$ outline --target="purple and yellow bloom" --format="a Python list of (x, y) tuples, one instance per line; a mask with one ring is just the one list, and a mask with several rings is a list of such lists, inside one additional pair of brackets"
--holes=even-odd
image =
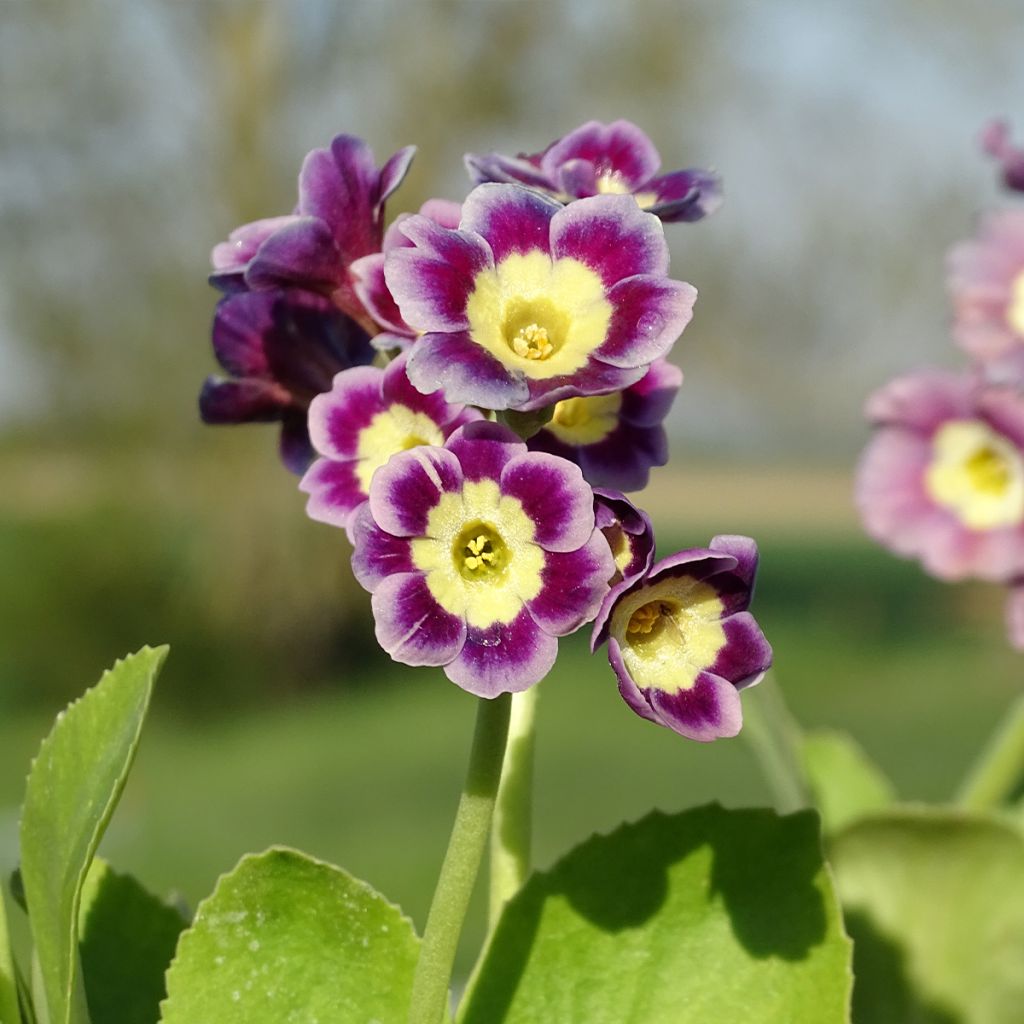
[(954, 335), (959, 344), (975, 358), (987, 364), (995, 363), (1019, 356), (1024, 346), (1024, 209), (1005, 209), (990, 213), (982, 219), (977, 236), (973, 239), (959, 243), (950, 250), (948, 261), (948, 285), (954, 305)]
[[(383, 237), (382, 251), (369, 254), (355, 261), (350, 268), (354, 289), (362, 305), (383, 329), (383, 333), (373, 339), (376, 347), (405, 348), (416, 338), (417, 332), (406, 324), (388, 287), (384, 275), (384, 265), (387, 254), (394, 249), (413, 247), (413, 242), (401, 231), (401, 225), (410, 215), (401, 213), (388, 228)], [(451, 201), (431, 198), (421, 206), (419, 213), (443, 228), (457, 229), (461, 216), (461, 204)]]
[(256, 221), (233, 231), (227, 242), (217, 245), (211, 254), (214, 270), (210, 282), (223, 290), (301, 287), (329, 295), (338, 307), (361, 320), (365, 314), (355, 294), (348, 272), (353, 261), (381, 248), (385, 201), (403, 181), (416, 148), (403, 147), (378, 169), (371, 149), (365, 141), (350, 135), (338, 135), (327, 149), (315, 149), (306, 156), (300, 173), (298, 202), (293, 215)]
[(861, 459), (857, 483), (857, 503), (868, 534), (898, 554), (919, 559), (929, 573), (946, 580), (976, 577), (1006, 583), (1024, 574), (1024, 397), (1015, 389), (987, 385), (974, 377), (933, 370), (899, 377), (869, 397), (865, 413), (878, 430)]
[(696, 292), (693, 286), (667, 278), (668, 250), (660, 222), (624, 196), (596, 196), (563, 206), (531, 190), (514, 185), (489, 184), (476, 187), (464, 203), (459, 230), (446, 229), (423, 215), (410, 217), (399, 226), (414, 246), (390, 250), (385, 261), (385, 278), (407, 325), (424, 333), (410, 351), (408, 373), (415, 386), (426, 392), (442, 389), (448, 400), (496, 410), (536, 410), (567, 398), (620, 391), (641, 379), (650, 364), (663, 357), (691, 318)]
[(647, 487), (651, 467), (665, 465), (668, 460), (668, 442), (663, 422), (683, 381), (682, 371), (663, 359), (658, 359), (641, 380), (622, 391), (605, 395), (564, 399), (556, 403), (550, 421), (527, 442), (532, 449), (546, 451), (573, 461), (581, 467), (585, 478), (592, 485), (626, 491), (635, 491)]
[(994, 120), (987, 125), (983, 131), (981, 141), (983, 150), (1000, 163), (1003, 184), (1009, 189), (1024, 192), (1024, 149), (1010, 143), (1010, 125), (1004, 120)]
[(366, 331), (324, 297), (299, 289), (278, 289), (272, 291), (235, 293), (222, 299), (216, 310), (212, 335), (215, 357), (231, 378), (209, 377), (204, 384), (199, 399), (200, 416), (208, 424), (279, 421), (281, 425), (280, 449), (283, 461), (292, 472), (303, 473), (314, 455), (307, 429), (307, 410), (313, 397), (329, 389), (336, 372), (371, 362), (374, 352)]
[(618, 491), (594, 487), (595, 520), (597, 527), (603, 534), (611, 550), (616, 570), (609, 583), (632, 582), (648, 572), (653, 562), (655, 547), (653, 527), (649, 515)]
[(458, 429), (442, 447), (422, 446), (394, 455), (371, 479), (369, 500), (355, 513), (353, 567), (357, 580), (371, 592), (377, 639), (394, 660), (410, 665), (443, 666), (448, 679), (470, 692), (487, 698), (528, 688), (542, 679), (556, 660), (557, 637), (570, 633), (595, 616), (615, 569), (607, 542), (595, 525), (592, 491), (575, 465), (546, 454), (531, 452), (508, 428), (483, 420)]
[(771, 665), (772, 650), (748, 608), (752, 595), (758, 560), (757, 543), (744, 536), (716, 536), (707, 547), (682, 551), (656, 563), (649, 573), (631, 582), (623, 579), (606, 597), (594, 624), (592, 648), (607, 641), (609, 658), (625, 702), (639, 715), (689, 738), (703, 742), (736, 735), (743, 724), (739, 690), (757, 683)]
[(368, 499), (372, 475), (395, 454), (422, 445), (442, 445), (457, 428), (482, 417), (478, 411), (448, 404), (440, 395), (425, 395), (411, 386), (405, 371), (405, 355), (400, 355), (383, 370), (368, 365), (340, 372), (334, 379), (330, 390), (314, 398), (309, 407), (308, 423), (311, 442), (320, 457), (312, 464), (300, 483), (300, 489), (310, 495), (306, 511), (312, 519), (349, 529), (353, 511)]
[(640, 206), (665, 222), (696, 221), (717, 209), (721, 202), (721, 182), (718, 176), (705, 170), (689, 169), (658, 175), (661, 157), (648, 136), (634, 124), (624, 119), (607, 124), (590, 121), (552, 143), (541, 153), (509, 157), (496, 153), (466, 155), (465, 162), (474, 183), (516, 183), (545, 192), (562, 202), (603, 194), (630, 194)]

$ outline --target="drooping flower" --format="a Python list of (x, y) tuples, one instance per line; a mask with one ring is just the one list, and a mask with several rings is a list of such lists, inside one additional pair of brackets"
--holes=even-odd
[(1003, 183), (1008, 189), (1024, 192), (1024, 149), (1011, 144), (1009, 124), (1004, 120), (994, 120), (987, 125), (983, 131), (981, 139), (983, 150), (1000, 162)]
[(948, 261), (948, 284), (954, 306), (954, 335), (959, 344), (973, 357), (987, 364), (1005, 362), (1016, 358), (1024, 347), (1024, 209), (1003, 209), (983, 217), (976, 238), (956, 244), (950, 251)]
[(696, 221), (717, 209), (721, 202), (721, 182), (718, 176), (706, 170), (689, 169), (658, 176), (661, 158), (649, 137), (632, 122), (619, 120), (608, 124), (590, 121), (552, 143), (541, 153), (509, 157), (496, 153), (466, 155), (465, 160), (472, 180), (478, 184), (488, 182), (517, 183), (543, 191), (564, 202), (600, 194), (630, 194), (641, 207), (667, 222)]
[(211, 338), (217, 360), (231, 378), (208, 377), (198, 399), (201, 417), (208, 424), (280, 421), (282, 426), (280, 443), (282, 459), (291, 471), (302, 474), (314, 456), (306, 425), (307, 410), (313, 397), (330, 388), (333, 377), (339, 371), (369, 363), (375, 354), (365, 331), (324, 297), (299, 289), (277, 289), (273, 291), (232, 293), (217, 305)]
[(365, 315), (353, 289), (348, 270), (355, 260), (381, 248), (385, 201), (401, 183), (414, 155), (415, 147), (403, 147), (378, 169), (372, 151), (365, 141), (351, 135), (338, 135), (327, 149), (315, 149), (306, 156), (299, 177), (299, 196), (294, 215), (257, 221), (234, 230), (227, 241), (213, 248), (211, 283), (225, 290), (301, 287), (329, 295), (338, 307), (361, 320)]
[(652, 564), (655, 551), (655, 541), (652, 524), (648, 515), (622, 494), (616, 491), (594, 487), (595, 519), (611, 550), (616, 570), (609, 583), (631, 582), (648, 572)]
[(595, 525), (592, 491), (575, 465), (543, 453), (532, 453), (509, 429), (483, 420), (458, 429), (442, 447), (418, 447), (394, 456), (372, 476), (369, 500), (355, 513), (353, 568), (358, 581), (371, 592), (377, 639), (392, 658), (405, 664), (442, 666), (451, 681), (483, 698), (522, 690), (540, 681), (555, 661), (558, 637), (570, 633), (596, 614), (615, 567), (606, 541)]
[(857, 501), (866, 532), (896, 553), (920, 560), (927, 572), (947, 580), (975, 577), (1007, 583), (1024, 573), (1024, 396), (1014, 389), (987, 385), (974, 377), (933, 370), (899, 377), (869, 397), (865, 413), (878, 430), (861, 458), (857, 482)]
[(752, 595), (758, 559), (757, 545), (750, 537), (716, 536), (706, 548), (684, 550), (656, 563), (649, 573), (632, 582), (625, 580), (612, 588), (595, 620), (592, 641), (594, 648), (607, 641), (609, 660), (617, 676), (620, 694), (637, 714), (694, 740), (705, 741), (737, 735), (743, 722), (739, 691), (758, 682), (771, 665), (772, 650), (748, 608)]
[(464, 202), (459, 230), (446, 229), (424, 216), (412, 216), (399, 225), (414, 247), (391, 249), (385, 260), (385, 278), (406, 323), (424, 334), (411, 349), (407, 372), (416, 387), (424, 391), (443, 390), (448, 400), (495, 410), (537, 410), (565, 398), (620, 391), (642, 378), (650, 364), (664, 355), (691, 318), (696, 293), (693, 286), (667, 278), (668, 252), (660, 222), (624, 196), (597, 196), (564, 206), (517, 185), (488, 184), (477, 187)]
[(310, 438), (319, 456), (301, 480), (299, 488), (310, 495), (306, 512), (315, 520), (346, 528), (350, 526), (352, 514), (368, 497), (373, 473), (396, 453), (421, 445), (441, 445), (460, 426), (482, 417), (476, 410), (450, 405), (439, 395), (425, 395), (411, 386), (405, 372), (405, 355), (401, 355), (383, 369), (365, 365), (338, 373), (329, 391), (315, 397), (310, 405), (308, 419)]
[[(406, 324), (388, 287), (384, 275), (385, 256), (393, 249), (411, 247), (414, 243), (401, 231), (401, 225), (409, 214), (400, 214), (388, 228), (383, 237), (382, 251), (369, 254), (355, 261), (350, 269), (354, 289), (363, 306), (384, 330), (381, 335), (375, 336), (374, 343), (377, 348), (406, 348), (418, 333)], [(460, 203), (432, 198), (422, 205), (418, 213), (444, 228), (454, 229), (458, 227), (461, 215)]]
[(527, 442), (532, 449), (551, 452), (579, 464), (585, 477), (592, 485), (633, 492), (647, 486), (651, 467), (665, 465), (668, 460), (668, 444), (663, 422), (682, 383), (683, 373), (663, 358), (653, 364), (643, 378), (623, 391), (599, 396), (564, 399), (556, 404), (550, 421)]

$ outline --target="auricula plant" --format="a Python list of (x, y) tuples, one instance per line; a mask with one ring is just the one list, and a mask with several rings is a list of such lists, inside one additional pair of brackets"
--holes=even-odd
[[(214, 248), (212, 282), (223, 294), (213, 318), (213, 352), (227, 376), (206, 381), (199, 408), (207, 423), (278, 422), (282, 461), (300, 477), (309, 517), (333, 527), (368, 598), (380, 647), (403, 666), (435, 668), (428, 685), (456, 685), (477, 708), (466, 780), (424, 928), (343, 869), (283, 847), (243, 857), (193, 913), (153, 896), (95, 856), (131, 764), (164, 650), (145, 649), (118, 664), (60, 717), (30, 771), (20, 829), (20, 872), (0, 887), (0, 1024), (601, 1024), (909, 1024), (921, 1020), (1019, 1024), (1024, 997), (1024, 817), (1012, 800), (1024, 766), (1024, 699), (979, 760), (951, 808), (900, 807), (883, 775), (846, 736), (801, 733), (769, 689), (742, 697), (771, 668), (773, 651), (751, 609), (760, 551), (752, 538), (729, 533), (657, 558), (653, 523), (634, 495), (668, 459), (667, 416), (682, 382), (673, 347), (694, 313), (695, 288), (670, 276), (665, 224), (702, 219), (721, 199), (718, 177), (695, 169), (660, 174), (660, 154), (635, 124), (588, 122), (534, 155), (466, 157), (474, 185), (461, 202), (434, 200), (385, 224), (385, 209), (413, 158), (410, 146), (378, 165), (366, 142), (345, 134), (305, 158), (293, 213), (244, 224)], [(1009, 621), (1024, 643), (1024, 378), (1014, 377), (1021, 332), (1015, 217), (1002, 217), (952, 260), (961, 342), (980, 359), (969, 374), (913, 373), (881, 389), (868, 404), (877, 432), (861, 465), (859, 503), (870, 533), (944, 578), (979, 576), (1013, 587)], [(710, 806), (648, 817), (584, 841), (549, 869), (535, 870), (531, 854), (533, 747), (541, 687), (571, 687), (576, 726), (586, 731), (599, 687), (617, 685), (640, 736), (705, 743), (747, 733), (786, 813)], [(489, 843), (489, 931), (468, 978), (452, 978), (464, 920)], [(585, 627), (612, 667), (550, 676), (566, 636)], [(596, 790), (619, 784), (623, 758), (645, 756), (609, 748), (587, 776)], [(1013, 188), (1019, 156), (1001, 128), (987, 139)], [(407, 838), (409, 857), (432, 858), (419, 837)]]

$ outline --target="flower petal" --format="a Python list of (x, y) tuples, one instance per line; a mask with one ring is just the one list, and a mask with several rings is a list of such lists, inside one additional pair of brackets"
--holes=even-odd
[(647, 211), (658, 217), (663, 223), (694, 222), (716, 211), (722, 203), (722, 179), (712, 172), (696, 169), (687, 169), (673, 172), (653, 179), (646, 184), (645, 190), (653, 193), (656, 197), (655, 201), (646, 206)]
[(497, 410), (520, 407), (530, 394), (526, 380), (516, 376), (464, 332), (449, 333), (426, 334), (410, 348), (407, 372), (414, 387), (425, 392), (442, 391), (449, 402)]
[(541, 167), (552, 179), (556, 179), (560, 166), (571, 160), (578, 159), (591, 162), (599, 174), (611, 177), (622, 183), (623, 188), (633, 191), (648, 181), (657, 171), (661, 163), (660, 155), (647, 135), (637, 125), (625, 120), (618, 120), (607, 125), (594, 120), (586, 123), (555, 142), (546, 150), (541, 159)]
[(622, 279), (641, 274), (662, 277), (667, 273), (669, 254), (661, 223), (656, 217), (642, 211), (632, 197), (624, 195), (599, 195), (574, 201), (558, 212), (551, 220), (551, 253), (556, 258), (568, 257), (582, 262), (597, 273), (608, 289)]
[(199, 399), (199, 407), (202, 420), (208, 424), (223, 424), (247, 422), (268, 422), (280, 419), (282, 412), (290, 403), (291, 398), (287, 390), (274, 382), (250, 378), (232, 380), (210, 377), (204, 382)]
[(599, 530), (595, 530), (588, 542), (577, 550), (565, 552), (546, 552), (542, 575), (543, 584), (541, 592), (526, 605), (534, 620), (547, 632), (558, 637), (572, 632), (594, 617), (608, 589), (608, 582), (615, 570), (615, 565), (607, 542)]
[(709, 742), (716, 739), (732, 737), (738, 734), (742, 726), (742, 709), (738, 691), (732, 684), (710, 672), (702, 672), (691, 689), (670, 694), (654, 689), (647, 694), (652, 708), (662, 724), (683, 736), (701, 742)]
[(410, 666), (441, 666), (453, 661), (466, 641), (466, 626), (464, 620), (445, 611), (431, 595), (424, 576), (419, 573), (398, 573), (381, 580), (373, 592), (371, 603), (376, 623), (375, 634), (382, 648), (395, 660)]
[(401, 231), (414, 243), (413, 247), (394, 248), (386, 254), (384, 268), (385, 281), (398, 306), (404, 321), (412, 328), (422, 332), (467, 330), (466, 303), (477, 274), (493, 266), (493, 257), (485, 241), (477, 235), (444, 228), (423, 215), (412, 215), (401, 223)]
[(347, 529), (350, 527), (352, 513), (366, 501), (366, 496), (356, 473), (357, 460), (337, 461), (332, 458), (319, 458), (308, 468), (298, 487), (309, 496), (306, 506), (306, 514), (314, 520)]
[(353, 573), (358, 582), (368, 591), (373, 592), (384, 579), (397, 574), (415, 572), (409, 538), (396, 537), (380, 529), (373, 520), (368, 503), (364, 502), (354, 511), (349, 520), (349, 534), (353, 545), (352, 564)]
[(585, 545), (594, 529), (593, 492), (584, 480), (579, 467), (559, 457), (540, 452), (524, 454), (508, 463), (501, 472), (500, 485), (502, 494), (516, 498), (535, 527), (535, 542), (549, 551), (573, 551)]
[(381, 528), (396, 536), (420, 537), (425, 535), (429, 513), (444, 493), (460, 490), (463, 482), (463, 474), (457, 458), (447, 450), (432, 446), (420, 446), (392, 456), (385, 465), (376, 470), (370, 485), (370, 508), (374, 519)]
[(260, 246), (245, 272), (245, 281), (251, 288), (262, 289), (296, 285), (313, 289), (333, 289), (341, 283), (344, 277), (342, 256), (327, 224), (316, 217), (299, 217), (270, 235)]
[(497, 623), (485, 629), (468, 631), (466, 643), (455, 659), (445, 666), (445, 673), (450, 680), (469, 692), (489, 699), (503, 693), (522, 691), (541, 681), (553, 667), (557, 654), (557, 639), (540, 628), (525, 608), (511, 623)]
[(743, 611), (725, 618), (722, 623), (727, 640), (709, 670), (739, 689), (753, 685), (761, 679), (772, 663), (773, 650), (750, 612)]
[(455, 431), (446, 442), (445, 447), (458, 457), (465, 480), (476, 481), (490, 478), (498, 481), (505, 466), (526, 451), (526, 444), (506, 426), (493, 422), (481, 420)]
[(614, 366), (633, 367), (652, 363), (666, 354), (692, 318), (697, 292), (692, 285), (672, 279), (638, 276), (619, 281), (607, 294), (614, 310), (605, 342), (594, 352), (597, 358)]
[(337, 374), (329, 391), (317, 396), (311, 401), (309, 411), (309, 430), (313, 445), (320, 454), (339, 461), (356, 458), (360, 434), (384, 407), (381, 391), (384, 371), (372, 366), (350, 368)]
[(550, 225), (553, 217), (563, 208), (561, 204), (534, 191), (516, 185), (500, 184), (483, 184), (473, 190), (463, 204), (460, 230), (473, 232), (485, 239), (492, 252), (496, 265), (513, 253), (524, 254), (537, 249), (547, 252), (549, 248)]

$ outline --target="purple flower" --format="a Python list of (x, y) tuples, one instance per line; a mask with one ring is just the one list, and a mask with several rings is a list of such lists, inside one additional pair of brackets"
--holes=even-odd
[(199, 400), (200, 416), (208, 424), (278, 421), (282, 424), (280, 447), (283, 461), (292, 472), (302, 473), (313, 456), (306, 424), (306, 411), (313, 397), (329, 388), (336, 372), (372, 361), (374, 351), (364, 330), (324, 297), (298, 289), (278, 289), (264, 292), (247, 292), (226, 296), (216, 308), (212, 337), (215, 356), (232, 379), (209, 377), (203, 386)]
[(743, 722), (738, 690), (756, 684), (771, 665), (772, 650), (749, 611), (758, 559), (757, 545), (750, 537), (718, 536), (705, 548), (685, 550), (656, 563), (648, 574), (632, 582), (625, 580), (609, 592), (594, 623), (592, 647), (608, 642), (608, 657), (617, 677), (621, 695), (637, 714), (694, 740), (705, 741), (737, 735)]
[(981, 139), (982, 148), (988, 154), (998, 160), (1001, 166), (1003, 184), (1009, 189), (1024, 192), (1024, 149), (1011, 145), (1009, 124), (1003, 120), (994, 120), (987, 125), (983, 131)]
[(482, 698), (522, 690), (542, 680), (555, 661), (558, 637), (570, 633), (595, 615), (615, 569), (607, 543), (595, 525), (592, 492), (576, 466), (549, 455), (531, 452), (507, 427), (481, 420), (457, 430), (442, 447), (418, 447), (396, 455), (372, 477), (369, 500), (355, 513), (353, 568), (358, 581), (371, 592), (377, 639), (392, 658), (405, 664), (443, 666), (448, 679)]
[(601, 194), (630, 194), (641, 207), (666, 222), (695, 221), (716, 210), (721, 202), (721, 180), (711, 172), (695, 169), (681, 170), (658, 176), (661, 158), (649, 137), (631, 122), (620, 120), (608, 125), (592, 120), (552, 143), (541, 153), (513, 158), (497, 154), (467, 154), (465, 160), (472, 180), (478, 184), (488, 182), (517, 183), (546, 192), (563, 202)]
[(459, 230), (445, 229), (425, 216), (411, 216), (399, 226), (414, 246), (390, 250), (385, 261), (385, 278), (407, 325), (424, 333), (411, 350), (407, 372), (415, 386), (426, 392), (442, 389), (449, 400), (496, 410), (535, 410), (566, 398), (619, 391), (641, 379), (650, 364), (664, 355), (691, 318), (696, 292), (690, 285), (667, 278), (668, 252), (660, 222), (625, 196), (596, 196), (564, 206), (517, 185), (490, 184), (477, 187), (464, 202)]
[(663, 423), (683, 379), (682, 371), (661, 358), (653, 364), (641, 380), (622, 391), (606, 395), (565, 399), (556, 404), (550, 421), (527, 442), (532, 449), (546, 451), (576, 462), (591, 485), (633, 491), (647, 487), (651, 467), (665, 465), (668, 460), (668, 445)]
[[(375, 337), (375, 347), (405, 348), (417, 336), (417, 332), (406, 324), (388, 287), (384, 275), (385, 256), (394, 249), (413, 247), (413, 242), (401, 231), (401, 225), (410, 215), (401, 213), (385, 232), (381, 251), (372, 253), (355, 261), (350, 269), (354, 290), (363, 306), (386, 333)], [(461, 215), (461, 204), (446, 200), (432, 199), (423, 204), (419, 213), (444, 228), (454, 229), (458, 227)]]
[(865, 413), (878, 430), (861, 458), (857, 482), (857, 501), (866, 532), (898, 554), (919, 559), (929, 573), (947, 580), (974, 577), (1006, 582), (1024, 573), (1024, 397), (1017, 390), (986, 385), (972, 377), (934, 370), (898, 377), (869, 398)]
[(213, 248), (211, 284), (226, 290), (257, 289), (298, 286), (329, 295), (339, 308), (360, 320), (366, 318), (349, 278), (349, 267), (355, 260), (381, 248), (385, 201), (402, 181), (416, 150), (405, 146), (378, 169), (369, 145), (354, 136), (338, 135), (327, 149), (315, 149), (306, 156), (299, 177), (299, 196), (294, 215), (257, 221), (234, 230), (227, 241)]
[(308, 423), (312, 444), (321, 457), (314, 462), (301, 481), (299, 488), (310, 495), (306, 512), (314, 519), (349, 529), (353, 513), (368, 497), (372, 476), (393, 455), (420, 445), (441, 445), (459, 427), (482, 416), (476, 410), (450, 405), (437, 395), (424, 395), (411, 386), (405, 372), (405, 358), (402, 354), (384, 369), (365, 366), (344, 371), (335, 376), (331, 390), (315, 397), (309, 407)]
[(954, 305), (954, 334), (959, 344), (974, 357), (988, 364), (1018, 357), (1024, 347), (1024, 209), (1006, 209), (991, 213), (983, 218), (976, 238), (958, 244), (951, 249), (948, 258), (948, 285)]
[(630, 583), (649, 571), (654, 558), (655, 542), (652, 523), (647, 513), (640, 509), (618, 491), (594, 488), (596, 525), (601, 531), (609, 545), (616, 567), (615, 575), (608, 581), (613, 584), (624, 581)]

